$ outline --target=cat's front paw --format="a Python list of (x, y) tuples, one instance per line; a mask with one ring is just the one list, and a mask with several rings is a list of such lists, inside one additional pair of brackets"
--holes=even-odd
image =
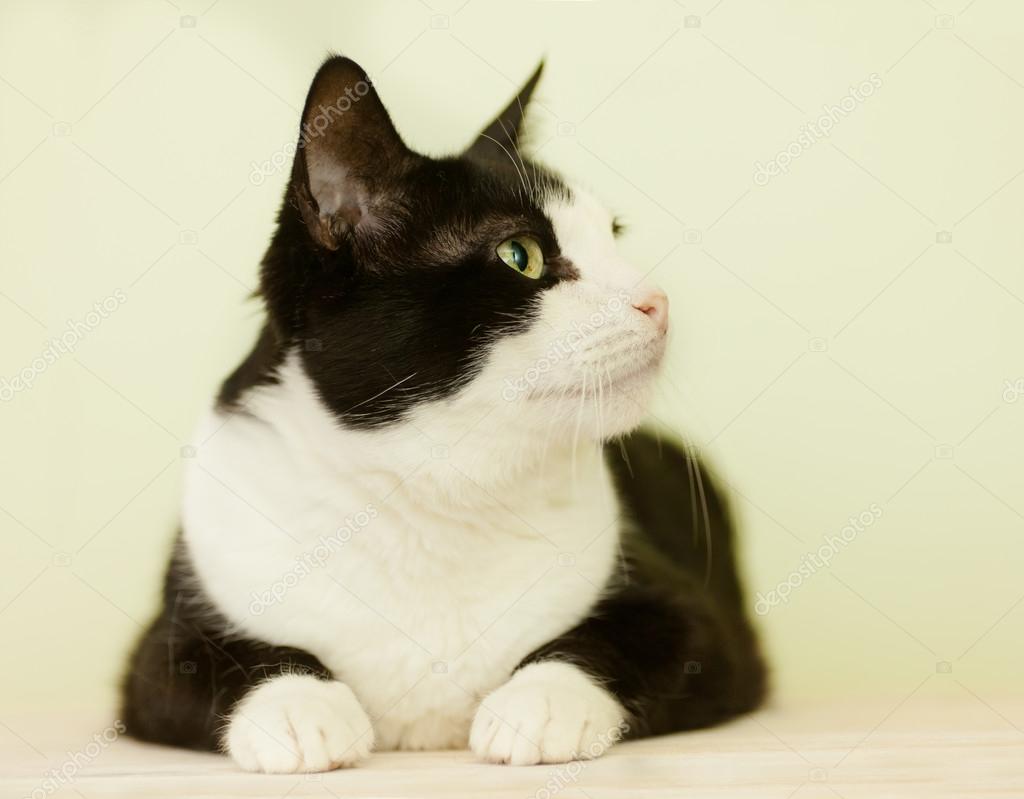
[(470, 746), (476, 755), (485, 761), (517, 765), (566, 762), (571, 760), (597, 757), (622, 736), (626, 728), (625, 714), (618, 701), (575, 665), (549, 661), (529, 665), (516, 672), (511, 679), (484, 699), (475, 716), (470, 735)]
[(374, 734), (370, 720), (349, 687), (341, 682), (321, 680), (309, 675), (285, 675), (271, 679), (251, 690), (232, 712), (224, 738), (224, 747), (239, 766), (248, 771), (275, 773), (318, 772), (354, 765), (368, 757), (374, 742)]

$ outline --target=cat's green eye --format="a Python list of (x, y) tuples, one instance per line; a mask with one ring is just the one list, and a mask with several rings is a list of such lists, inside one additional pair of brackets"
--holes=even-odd
[(540, 245), (533, 237), (523, 235), (508, 239), (498, 246), (496, 253), (503, 262), (522, 274), (532, 279), (538, 279), (543, 275), (545, 266), (543, 253)]

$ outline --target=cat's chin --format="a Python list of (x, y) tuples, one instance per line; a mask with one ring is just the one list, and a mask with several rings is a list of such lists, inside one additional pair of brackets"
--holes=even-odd
[(533, 405), (544, 418), (557, 419), (559, 423), (548, 426), (552, 436), (563, 437), (570, 441), (585, 439), (604, 441), (629, 433), (639, 427), (646, 418), (659, 370), (660, 361), (655, 361), (641, 367), (604, 379), (601, 384), (556, 387), (530, 396), (528, 404)]

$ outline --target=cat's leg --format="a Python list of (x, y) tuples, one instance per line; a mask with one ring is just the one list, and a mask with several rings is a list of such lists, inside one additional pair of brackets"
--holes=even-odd
[(763, 694), (764, 673), (752, 636), (719, 616), (703, 596), (664, 591), (629, 583), (598, 604), (587, 620), (530, 655), (507, 683), (485, 698), (474, 720), (470, 738), (472, 750), (483, 760), (516, 764), (555, 762), (598, 756), (622, 736), (637, 737), (710, 725), (755, 707)]
[(130, 734), (144, 740), (194, 748), (226, 751), (244, 770), (282, 773), (321, 771), (354, 765), (368, 756), (375, 740), (371, 722), (348, 686), (332, 678), (330, 672), (313, 656), (304, 651), (214, 632), (220, 626), (205, 614), (201, 619), (173, 607), (173, 602), (147, 631), (132, 657), (123, 687), (123, 718)]

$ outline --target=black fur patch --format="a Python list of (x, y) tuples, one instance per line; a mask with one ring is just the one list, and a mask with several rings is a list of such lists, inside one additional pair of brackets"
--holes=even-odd
[[(270, 318), (255, 350), (222, 388), (221, 403), (237, 404), (248, 387), (271, 381), (286, 349), (295, 348), (326, 405), (349, 427), (370, 428), (396, 421), (416, 403), (449, 396), (472, 378), (491, 344), (498, 338), (523, 331), (534, 321), (539, 294), (559, 282), (576, 278), (575, 268), (562, 257), (543, 203), (554, 197), (570, 199), (570, 191), (552, 172), (517, 156), (516, 147), (521, 116), (540, 71), (463, 155), (437, 160), (406, 149), (365, 74), (348, 59), (332, 58), (318, 72), (306, 102), (299, 148), (275, 235), (262, 264), (261, 291)], [(505, 238), (530, 233), (542, 246), (548, 267), (538, 281), (520, 275), (497, 258), (496, 249)]]

